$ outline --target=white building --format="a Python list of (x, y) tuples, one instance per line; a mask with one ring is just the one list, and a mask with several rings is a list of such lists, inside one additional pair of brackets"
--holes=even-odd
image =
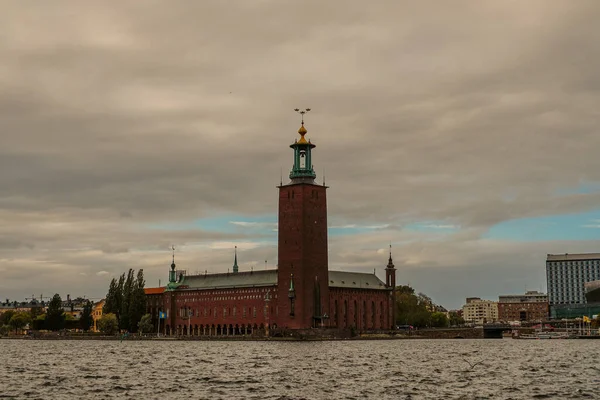
[(467, 298), (466, 303), (463, 307), (463, 318), (467, 324), (468, 323), (482, 324), (498, 321), (498, 303), (490, 300), (483, 300), (479, 298)]

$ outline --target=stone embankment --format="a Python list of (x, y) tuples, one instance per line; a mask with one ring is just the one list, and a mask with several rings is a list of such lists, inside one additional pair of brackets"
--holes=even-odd
[(273, 332), (271, 336), (258, 335), (204, 336), (164, 336), (148, 335), (144, 336), (132, 335), (119, 335), (108, 336), (100, 334), (60, 333), (38, 333), (27, 335), (15, 335), (0, 337), (2, 339), (47, 340), (159, 340), (170, 341), (174, 340), (199, 341), (205, 340), (216, 341), (313, 341), (340, 340), (382, 340), (425, 339), (480, 339), (484, 338), (483, 328), (448, 328), (446, 329), (427, 329), (407, 331), (384, 331), (365, 333), (356, 333), (352, 330), (314, 329), (295, 331), (283, 331)]

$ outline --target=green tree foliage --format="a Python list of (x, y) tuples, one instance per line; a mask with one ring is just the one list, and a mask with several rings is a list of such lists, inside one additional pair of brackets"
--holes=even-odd
[(431, 325), (433, 327), (443, 328), (448, 326), (448, 319), (445, 313), (441, 312), (433, 312), (430, 317)]
[(116, 315), (120, 329), (132, 332), (137, 332), (139, 322), (146, 311), (146, 299), (144, 291), (145, 282), (142, 268), (138, 271), (136, 276), (133, 269), (130, 269), (127, 274), (121, 274), (118, 282), (114, 279), (111, 281), (103, 309), (103, 314), (112, 313)]
[(103, 314), (103, 315), (97, 322), (98, 329), (103, 333), (110, 335), (113, 335), (118, 332), (119, 328), (117, 319), (116, 315), (112, 313)]
[(397, 288), (395, 301), (396, 313), (396, 325), (411, 325), (417, 327), (424, 327), (428, 326), (430, 317), (430, 312), (427, 307), (427, 303), (422, 300), (419, 296), (414, 293), (414, 289), (407, 286), (402, 286)]
[(464, 324), (465, 322), (463, 318), (455, 311), (451, 311), (449, 314), (449, 322), (450, 326), (459, 326)]
[(8, 310), (1, 314), (0, 315), (0, 326), (4, 326), (4, 325), (8, 326), (9, 324), (9, 322), (12, 317), (12, 316), (16, 314), (16, 311), (12, 310)]
[(103, 306), (103, 314), (107, 314), (112, 313), (117, 314), (119, 310), (117, 304), (118, 304), (117, 297), (117, 282), (115, 278), (113, 278), (110, 283), (108, 292), (105, 299), (105, 303)]
[(146, 314), (141, 317), (141, 318), (138, 324), (138, 328), (140, 333), (149, 333), (153, 332), (154, 328), (153, 324), (152, 323), (152, 318), (150, 314)]
[(59, 294), (55, 294), (49, 303), (46, 315), (46, 329), (50, 330), (55, 331), (62, 329), (64, 325), (65, 317), (64, 311), (62, 307), (62, 302), (61, 298)]
[(31, 322), (31, 318), (29, 314), (29, 312), (19, 312), (14, 314), (11, 318), (9, 322), (9, 326), (16, 331), (15, 332), (16, 334), (19, 329), (22, 329)]
[(144, 289), (145, 283), (143, 272), (143, 269), (140, 269), (132, 286), (129, 307), (129, 323), (130, 331), (136, 332), (140, 321), (146, 312), (146, 298)]
[(443, 308), (435, 304), (430, 297), (422, 293), (416, 294), (413, 288), (405, 285), (396, 287), (395, 308), (396, 306), (396, 325), (410, 325), (421, 328), (433, 326), (440, 327), (447, 326), (447, 319), (444, 313), (437, 310), (443, 310)]
[(3, 336), (8, 335), (11, 329), (12, 328), (8, 325), (0, 325), (0, 336)]
[(80, 328), (84, 331), (88, 332), (93, 323), (93, 319), (92, 314), (93, 307), (92, 302), (88, 300), (85, 304), (79, 321), (80, 323)]
[(36, 307), (32, 307), (29, 312), (31, 319), (34, 320), (40, 315), (44, 314), (44, 311), (43, 307), (39, 306), (34, 306)]
[(123, 288), (123, 300), (121, 306), (121, 311), (119, 321), (119, 325), (120, 329), (128, 331), (132, 331), (130, 324), (130, 310), (131, 302), (133, 295), (134, 283), (134, 273), (133, 269), (129, 269)]

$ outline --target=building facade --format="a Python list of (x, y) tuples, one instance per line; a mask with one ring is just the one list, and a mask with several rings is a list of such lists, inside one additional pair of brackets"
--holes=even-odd
[(544, 321), (548, 319), (548, 298), (546, 294), (535, 291), (529, 291), (524, 294), (518, 295), (505, 295), (499, 296), (498, 309), (498, 316), (499, 320), (504, 322), (519, 321)]
[(466, 303), (463, 307), (463, 318), (466, 323), (481, 324), (489, 323), (498, 321), (498, 303), (490, 300), (484, 300), (474, 297), (466, 298)]
[(548, 254), (546, 262), (546, 271), (548, 294), (548, 301), (551, 307), (559, 305), (573, 305), (586, 303), (585, 288), (585, 282), (600, 280), (600, 253), (589, 253), (585, 254)]
[(105, 303), (105, 299), (103, 299), (93, 305), (92, 312), (93, 326), (92, 328), (93, 332), (99, 332), (98, 326), (97, 323), (102, 317), (103, 313), (103, 308)]
[(327, 186), (315, 183), (316, 176), (312, 162), (312, 151), (316, 146), (304, 137), (307, 132), (303, 120), (299, 132), (300, 137), (290, 146), (293, 151), (293, 161), (288, 183), (279, 185), (278, 240), (278, 269), (240, 272), (235, 252), (232, 273), (189, 275), (183, 270), (177, 270), (173, 254), (168, 286), (146, 290), (150, 313), (156, 318), (159, 312), (164, 312), (166, 319), (161, 322), (161, 332), (168, 335), (234, 335), (317, 328), (354, 329), (358, 331), (392, 329), (394, 325), (393, 298), (396, 270), (390, 254), (385, 270), (387, 282), (383, 282), (374, 274), (328, 270)]

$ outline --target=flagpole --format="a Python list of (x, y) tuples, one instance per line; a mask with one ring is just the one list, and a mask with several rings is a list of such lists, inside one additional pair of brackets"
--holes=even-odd
[(160, 312), (159, 310), (158, 313), (158, 324), (157, 324), (158, 326), (157, 337), (161, 336), (160, 335), (160, 318), (161, 320), (160, 315), (161, 317)]

